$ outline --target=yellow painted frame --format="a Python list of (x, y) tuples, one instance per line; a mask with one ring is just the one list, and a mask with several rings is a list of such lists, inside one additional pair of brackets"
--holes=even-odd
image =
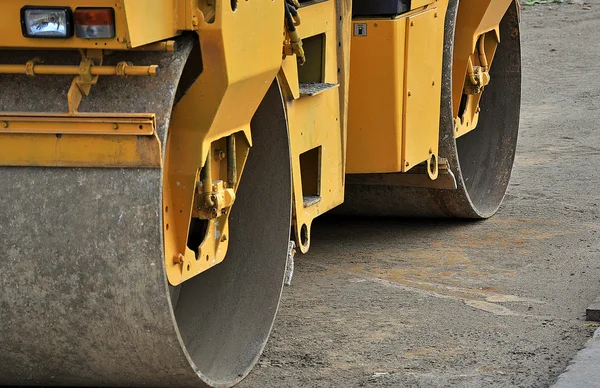
[[(289, 57), (285, 59), (278, 77), (283, 88), (289, 127), (293, 185), (293, 234), (300, 252), (307, 252), (310, 246), (310, 237), (312, 222), (315, 218), (343, 202), (344, 192), (344, 167), (346, 134), (345, 123), (347, 112), (346, 104), (349, 63), (349, 38), (347, 33), (350, 27), (350, 2), (329, 0), (304, 6), (298, 10), (303, 23), (297, 28), (300, 36), (304, 39), (324, 33), (324, 53), (323, 82), (339, 85), (312, 96), (301, 96), (299, 92), (298, 70), (295, 57)], [(300, 163), (300, 154), (320, 146), (321, 158), (319, 165), (318, 177), (308, 177), (318, 181), (319, 200), (304, 204)]]
[[(207, 21), (201, 18), (198, 23), (198, 31), (203, 62), (203, 71), (195, 82), (174, 108), (166, 146), (163, 185), (163, 225), (166, 269), (169, 282), (174, 286), (219, 262), (225, 257), (219, 254), (219, 249), (225, 253), (227, 241), (216, 242), (203, 256), (209, 255), (209, 260), (196, 260), (194, 252), (187, 247), (188, 230), (192, 213), (194, 187), (199, 173), (214, 142), (234, 133), (240, 133), (246, 140), (247, 146), (251, 146), (251, 134), (250, 121), (281, 66), (281, 58), (283, 15), (283, 0), (267, 1), (240, 1), (234, 12), (228, 2), (220, 1), (216, 3), (214, 20)], [(238, 153), (238, 174), (241, 174), (245, 157)], [(241, 141), (239, 152), (247, 152), (247, 147), (243, 147)], [(226, 220), (221, 220), (219, 228), (226, 226)], [(266, 24), (263, 20), (273, 21)]]

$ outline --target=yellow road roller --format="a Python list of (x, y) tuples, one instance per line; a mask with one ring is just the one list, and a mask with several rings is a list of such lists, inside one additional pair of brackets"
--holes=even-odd
[(487, 218), (496, 213), (507, 187), (515, 154), (520, 108), (520, 68), (519, 3), (514, 0), (11, 0), (0, 2), (0, 386), (233, 386), (248, 374), (266, 344), (277, 310), (287, 267), (294, 253), (308, 252), (313, 219), (331, 210), (349, 215)]

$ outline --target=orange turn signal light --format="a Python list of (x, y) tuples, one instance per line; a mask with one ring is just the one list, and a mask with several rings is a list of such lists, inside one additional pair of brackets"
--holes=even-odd
[(114, 38), (115, 32), (114, 10), (111, 8), (95, 8), (81, 7), (83, 8), (78, 8), (74, 11), (75, 31), (76, 36), (80, 38), (92, 39), (103, 38)]

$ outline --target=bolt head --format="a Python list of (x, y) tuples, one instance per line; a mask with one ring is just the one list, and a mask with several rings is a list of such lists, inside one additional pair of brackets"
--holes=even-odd
[(216, 149), (214, 153), (215, 157), (215, 159), (219, 161), (224, 159), (226, 157), (226, 153), (224, 151), (217, 149)]
[(173, 256), (173, 260), (174, 264), (182, 264), (184, 260), (183, 261), (184, 257), (181, 253), (175, 253)]

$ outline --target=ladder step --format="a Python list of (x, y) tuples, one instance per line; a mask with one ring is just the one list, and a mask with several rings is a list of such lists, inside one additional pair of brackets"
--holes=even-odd
[(337, 88), (340, 84), (324, 83), (300, 83), (299, 86), (300, 96), (314, 96), (323, 92), (330, 89)]
[(320, 202), (321, 198), (322, 197), (318, 196), (312, 195), (314, 196), (303, 196), (303, 201), (304, 207), (308, 207)]

